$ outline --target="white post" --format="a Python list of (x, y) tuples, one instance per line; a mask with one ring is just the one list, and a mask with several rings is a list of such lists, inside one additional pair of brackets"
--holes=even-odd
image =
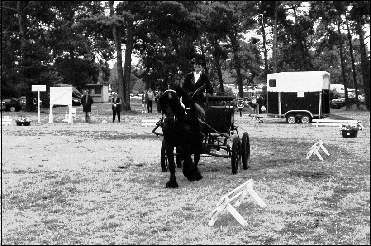
[(69, 110), (69, 118), (68, 123), (69, 123), (73, 124), (72, 113), (72, 104), (70, 104), (69, 106), (68, 104)]
[(38, 91), (38, 102), (37, 100), (38, 108), (38, 123), (40, 123), (40, 91)]
[(281, 92), (278, 92), (278, 107), (279, 113), (278, 111), (279, 115), (279, 118), (281, 118)]
[(259, 206), (264, 207), (268, 206), (263, 201), (253, 189), (253, 184), (254, 183), (250, 182), (247, 184), (248, 190), (248, 191), (250, 194), (259, 205)]
[[(46, 85), (32, 85), (32, 91), (37, 91), (38, 93), (38, 99), (37, 103), (38, 113), (38, 123), (40, 123), (40, 91), (46, 91)], [(50, 116), (49, 118), (49, 123), (50, 121)]]
[(53, 123), (53, 117), (52, 112), (53, 104), (50, 104), (50, 108), (49, 119), (49, 123)]
[(320, 92), (319, 95), (319, 113), (318, 113), (320, 118), (322, 118), (322, 92)]

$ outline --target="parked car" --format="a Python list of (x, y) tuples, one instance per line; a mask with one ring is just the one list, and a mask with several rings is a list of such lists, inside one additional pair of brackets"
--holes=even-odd
[(5, 102), (3, 101), (1, 101), (1, 111), (3, 111), (4, 110), (5, 112)]
[(332, 99), (330, 103), (330, 107), (333, 108), (339, 109), (340, 108), (345, 106), (345, 98), (338, 98), (336, 99)]
[(11, 98), (9, 99), (3, 99), (2, 104), (2, 111), (3, 109), (3, 104), (4, 106), (4, 110), (7, 111), (16, 112), (14, 111), (19, 111), (23, 108), (24, 108), (23, 98)]
[(81, 104), (81, 98), (73, 97), (72, 100), (72, 106), (80, 106)]
[(21, 104), (23, 110), (24, 109), (26, 108), (26, 97), (25, 96), (21, 96), (19, 99), (19, 103)]

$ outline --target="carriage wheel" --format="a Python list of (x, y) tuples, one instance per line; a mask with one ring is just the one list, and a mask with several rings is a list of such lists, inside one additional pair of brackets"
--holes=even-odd
[(243, 132), (241, 147), (241, 152), (243, 168), (244, 170), (248, 169), (248, 168), (250, 164), (250, 147), (249, 136), (247, 132), (245, 132), (244, 134)]
[(167, 158), (166, 153), (164, 142), (163, 140), (161, 148), (161, 167), (163, 172), (166, 172), (168, 169), (168, 162)]
[(237, 172), (240, 159), (239, 150), (240, 145), (240, 141), (238, 137), (236, 137), (233, 139), (232, 146), (231, 163), (232, 167), (232, 174), (236, 174)]

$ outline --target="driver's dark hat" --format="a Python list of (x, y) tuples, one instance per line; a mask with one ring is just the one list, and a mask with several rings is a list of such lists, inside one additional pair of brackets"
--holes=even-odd
[(191, 60), (192, 65), (193, 64), (195, 64), (202, 65), (204, 67), (206, 66), (206, 62), (204, 58), (202, 56), (198, 56), (196, 57)]

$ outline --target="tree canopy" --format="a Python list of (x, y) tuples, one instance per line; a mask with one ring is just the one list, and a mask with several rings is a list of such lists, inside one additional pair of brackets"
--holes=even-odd
[[(125, 102), (125, 109), (130, 110), (130, 94), (138, 80), (141, 84), (139, 88), (166, 89), (176, 83), (181, 83), (185, 74), (191, 71), (190, 60), (196, 56), (202, 56), (208, 65), (206, 71), (220, 94), (224, 93), (225, 71), (231, 74), (232, 82), (238, 85), (240, 97), (244, 87), (265, 83), (267, 74), (273, 72), (323, 70), (331, 73), (331, 83), (342, 83), (347, 88), (358, 88), (366, 97), (366, 106), (369, 111), (370, 58), (368, 46), (369, 34), (365, 32), (370, 25), (370, 1), (183, 1), (2, 1), (2, 58), (1, 97), (32, 97), (31, 85), (44, 84), (49, 87), (56, 83), (68, 83), (81, 90), (87, 83), (102, 83), (114, 85)], [(140, 56), (140, 62), (134, 68), (130, 61), (133, 54)], [(113, 59), (117, 60), (114, 68), (109, 68), (108, 62)]]

